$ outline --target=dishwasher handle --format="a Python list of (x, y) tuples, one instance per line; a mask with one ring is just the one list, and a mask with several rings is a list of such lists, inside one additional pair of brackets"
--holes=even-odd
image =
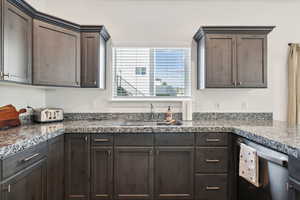
[(274, 163), (284, 167), (288, 167), (288, 159), (283, 157), (278, 157), (274, 156), (269, 153), (266, 153), (258, 151), (257, 154), (260, 158), (262, 158), (266, 160)]
[[(264, 152), (257, 150), (257, 153), (258, 157), (259, 157), (266, 160), (274, 163), (284, 167), (288, 167), (288, 159), (285, 157), (275, 156), (273, 155), (269, 152)], [(243, 143), (241, 141), (237, 141), (238, 146), (239, 146)], [(246, 143), (245, 145), (247, 145)]]

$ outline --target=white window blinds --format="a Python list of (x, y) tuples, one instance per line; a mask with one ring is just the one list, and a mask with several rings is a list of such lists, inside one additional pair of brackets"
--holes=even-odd
[(113, 86), (113, 97), (148, 97), (189, 97), (190, 95), (191, 82), (190, 73), (190, 48), (125, 48), (113, 48), (113, 69), (114, 79)]

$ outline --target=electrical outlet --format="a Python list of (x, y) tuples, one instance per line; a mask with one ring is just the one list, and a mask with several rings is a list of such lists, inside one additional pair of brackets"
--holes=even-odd
[(218, 110), (220, 109), (220, 103), (215, 103), (215, 109)]
[(241, 107), (242, 110), (247, 110), (248, 109), (248, 105), (247, 102), (242, 102)]

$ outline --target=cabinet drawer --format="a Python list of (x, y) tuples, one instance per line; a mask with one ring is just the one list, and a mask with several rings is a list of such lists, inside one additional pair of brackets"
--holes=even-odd
[(92, 140), (91, 142), (93, 146), (98, 146), (113, 145), (113, 135), (105, 134), (101, 135), (92, 135)]
[(226, 147), (200, 147), (196, 149), (196, 170), (197, 172), (210, 173), (222, 173), (227, 172), (228, 168), (228, 148)]
[(16, 154), (3, 160), (3, 179), (5, 179), (16, 173), (29, 166), (42, 159), (42, 158), (46, 156), (47, 152), (47, 143), (45, 142), (43, 143), (38, 145), (32, 148), (26, 150), (22, 152)]
[(224, 146), (228, 145), (228, 133), (198, 133), (196, 137), (196, 145), (201, 146)]
[(115, 145), (120, 146), (151, 146), (155, 143), (154, 142), (153, 134), (142, 134), (136, 133), (138, 134), (129, 134), (125, 133), (127, 134), (120, 134), (115, 136)]
[(227, 175), (225, 174), (218, 174), (214, 175), (208, 174), (209, 175), (203, 174), (197, 174), (196, 177), (196, 185), (195, 189), (196, 197), (197, 200), (227, 200)]
[(156, 134), (155, 137), (155, 144), (161, 146), (189, 146), (194, 145), (194, 134), (190, 133), (176, 133), (172, 134), (168, 133), (163, 133), (165, 134)]

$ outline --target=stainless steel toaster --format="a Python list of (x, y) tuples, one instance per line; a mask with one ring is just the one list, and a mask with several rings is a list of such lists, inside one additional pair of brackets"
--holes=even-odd
[(64, 117), (63, 114), (63, 110), (59, 108), (37, 108), (39, 109), (34, 109), (33, 113), (34, 117), (34, 121), (39, 122), (50, 122), (63, 121)]

